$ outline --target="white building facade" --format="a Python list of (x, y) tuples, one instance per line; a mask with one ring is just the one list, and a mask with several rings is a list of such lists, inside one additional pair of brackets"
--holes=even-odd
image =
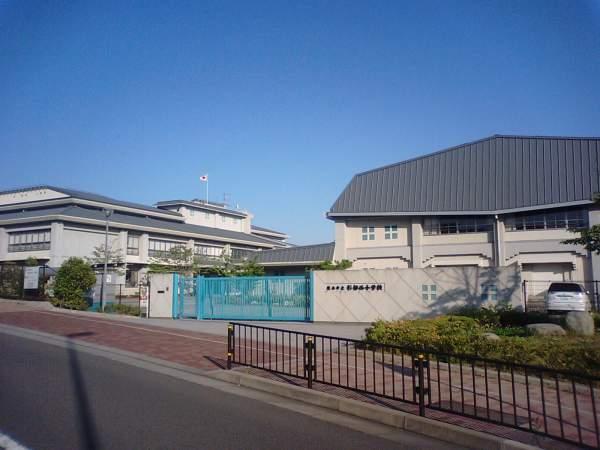
[(74, 257), (90, 258), (95, 249), (104, 245), (106, 220), (105, 211), (110, 210), (108, 240), (110, 249), (121, 254), (126, 267), (126, 273), (118, 282), (136, 283), (151, 262), (174, 246), (181, 246), (192, 249), (196, 255), (217, 261), (226, 254), (239, 261), (252, 256), (261, 250), (287, 247), (287, 234), (273, 231), (277, 236), (263, 237), (260, 233), (254, 234), (251, 213), (230, 209), (224, 205), (195, 201), (178, 201), (160, 202), (154, 207), (116, 200), (96, 194), (49, 186), (41, 186), (0, 192), (0, 264), (22, 264), (29, 258), (34, 258), (41, 264), (57, 269), (67, 258)]

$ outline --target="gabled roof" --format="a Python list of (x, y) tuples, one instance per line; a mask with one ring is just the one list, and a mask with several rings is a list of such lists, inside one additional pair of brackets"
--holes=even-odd
[(266, 228), (254, 225), (251, 225), (251, 231), (259, 233), (262, 232), (275, 235), (278, 235), (282, 237), (286, 237), (289, 236), (285, 233)]
[[(247, 244), (265, 248), (273, 248), (273, 243), (268, 240), (251, 234), (221, 229), (152, 218), (122, 213), (115, 211), (110, 217), (109, 221), (112, 227), (124, 226), (126, 228), (151, 229), (150, 233), (166, 235), (180, 233), (207, 240), (225, 240), (226, 242)], [(64, 220), (83, 221), (87, 220), (104, 223), (105, 216), (102, 210), (82, 207), (74, 205), (37, 209), (28, 209), (21, 211), (12, 211), (0, 212), (0, 226), (4, 222), (13, 222), (21, 220), (30, 220), (35, 219), (39, 221)]]
[(289, 264), (316, 264), (325, 261), (331, 261), (333, 257), (334, 247), (334, 242), (330, 243), (292, 247), (288, 248), (268, 250), (257, 252), (257, 263), (266, 265)]
[(355, 175), (328, 212), (330, 218), (348, 216), (371, 215), (464, 214), (490, 214), (548, 207), (591, 203), (594, 194), (600, 192), (600, 137), (539, 137), (495, 135), (491, 137), (449, 148), (432, 154), (375, 169)]
[(234, 210), (218, 205), (216, 205), (210, 202), (208, 203), (199, 201), (175, 200), (169, 200), (165, 201), (160, 201), (156, 203), (157, 208), (161, 209), (166, 211), (165, 207), (170, 206), (175, 206), (180, 205), (193, 208), (204, 210), (209, 210), (225, 214), (230, 215), (241, 217), (247, 217), (248, 213), (238, 210)]
[(119, 200), (109, 197), (93, 193), (67, 188), (57, 187), (49, 185), (40, 185), (38, 186), (34, 186), (0, 192), (0, 195), (38, 190), (46, 189), (55, 191), (63, 194), (69, 197), (94, 202), (102, 203), (156, 213), (173, 216), (174, 219), (184, 220), (179, 213), (156, 208), (147, 205)]

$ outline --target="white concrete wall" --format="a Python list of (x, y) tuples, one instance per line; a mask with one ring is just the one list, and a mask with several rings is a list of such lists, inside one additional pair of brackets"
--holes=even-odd
[(172, 318), (172, 309), (173, 305), (172, 301), (173, 293), (173, 274), (149, 274), (148, 276), (150, 283), (150, 293), (149, 306), (150, 312), (149, 317), (154, 318)]
[[(370, 322), (380, 319), (390, 320), (399, 319), (409, 319), (443, 314), (457, 307), (465, 304), (482, 305), (482, 285), (495, 285), (498, 292), (498, 302), (509, 303), (517, 307), (522, 307), (521, 277), (519, 267), (515, 265), (499, 268), (457, 267), (413, 269), (390, 269), (380, 270), (374, 269), (314, 272), (314, 321), (354, 322)], [(347, 290), (347, 285), (364, 284), (371, 286), (380, 284), (384, 286), (382, 291), (362, 290)], [(422, 285), (436, 285), (436, 298), (423, 300)], [(332, 287), (345, 286), (344, 290), (330, 289)]]

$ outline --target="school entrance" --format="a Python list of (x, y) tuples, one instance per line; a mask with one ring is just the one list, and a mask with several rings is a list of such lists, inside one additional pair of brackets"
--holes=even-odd
[(304, 276), (225, 277), (185, 276), (174, 273), (173, 288), (173, 318), (182, 318), (237, 320), (305, 321), (310, 321), (312, 313), (311, 300), (310, 277)]

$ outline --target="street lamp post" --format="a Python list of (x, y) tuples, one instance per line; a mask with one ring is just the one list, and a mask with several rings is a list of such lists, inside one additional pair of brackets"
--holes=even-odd
[(101, 290), (100, 301), (100, 310), (104, 311), (106, 283), (106, 277), (108, 262), (108, 240), (109, 222), (109, 218), (112, 214), (113, 211), (105, 208), (104, 213), (106, 218), (105, 229), (104, 264), (102, 276)]

